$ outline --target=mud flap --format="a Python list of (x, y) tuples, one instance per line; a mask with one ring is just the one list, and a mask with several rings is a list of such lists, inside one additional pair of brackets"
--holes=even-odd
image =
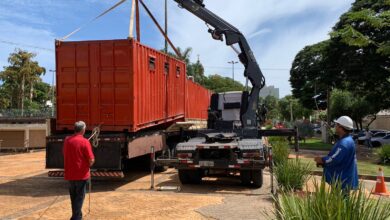
[[(93, 146), (93, 151), (95, 158), (95, 163), (92, 168), (95, 169), (120, 170), (121, 170), (121, 145), (124, 145), (120, 142), (107, 142), (101, 141), (96, 149)], [(63, 146), (63, 141), (58, 142), (48, 142), (46, 146), (46, 168), (51, 169), (64, 169)]]

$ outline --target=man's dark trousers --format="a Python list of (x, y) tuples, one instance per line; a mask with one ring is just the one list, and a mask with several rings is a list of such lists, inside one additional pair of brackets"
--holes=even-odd
[(71, 220), (81, 220), (82, 218), (82, 210), (83, 202), (85, 197), (87, 180), (77, 180), (73, 181), (69, 181), (70, 183), (69, 191), (71, 200), (72, 210), (72, 215)]

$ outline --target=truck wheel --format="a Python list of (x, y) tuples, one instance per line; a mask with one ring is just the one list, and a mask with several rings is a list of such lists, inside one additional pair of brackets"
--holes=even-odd
[(180, 170), (180, 168), (178, 172), (179, 174), (179, 179), (182, 184), (198, 184), (201, 182), (201, 178), (202, 178), (200, 170)]
[(163, 172), (167, 171), (168, 167), (169, 166), (156, 166), (154, 171), (157, 172)]
[(192, 185), (193, 184), (200, 184), (202, 179), (201, 172), (201, 170), (189, 170), (190, 177)]
[(179, 179), (182, 184), (189, 184), (191, 182), (190, 179), (189, 175), (188, 174), (188, 170), (184, 170), (180, 169), (178, 171)]
[(241, 170), (240, 172), (240, 176), (241, 182), (242, 184), (247, 186), (250, 185), (251, 181), (251, 174), (250, 170)]
[(261, 169), (259, 170), (253, 170), (252, 173), (252, 179), (254, 187), (258, 188), (262, 187), (263, 183), (263, 170)]

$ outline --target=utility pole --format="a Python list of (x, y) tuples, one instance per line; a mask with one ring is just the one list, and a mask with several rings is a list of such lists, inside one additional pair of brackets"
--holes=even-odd
[(52, 78), (51, 93), (51, 101), (52, 103), (51, 116), (54, 117), (54, 82), (56, 70), (50, 70), (48, 71), (53, 73)]
[[(167, 9), (168, 11), (167, 6), (167, 0), (165, 0), (165, 35), (168, 36), (168, 14)], [(168, 43), (166, 38), (165, 41), (165, 45), (164, 52), (167, 53), (168, 53)]]
[(290, 122), (293, 122), (293, 114), (292, 107), (292, 103), (290, 100)]
[[(328, 85), (327, 90), (327, 123), (329, 131), (331, 129), (330, 124), (330, 120), (331, 122), (330, 117), (330, 90)], [(328, 134), (326, 138), (326, 143), (330, 143), (330, 139)]]
[(232, 78), (234, 82), (234, 66), (237, 62), (238, 64), (238, 61), (232, 61), (234, 60), (230, 61), (227, 63), (232, 64)]

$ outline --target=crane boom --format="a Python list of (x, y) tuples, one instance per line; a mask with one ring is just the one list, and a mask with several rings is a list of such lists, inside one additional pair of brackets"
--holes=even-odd
[(265, 86), (265, 79), (263, 75), (252, 51), (244, 35), (235, 27), (206, 8), (202, 0), (173, 0), (179, 4), (179, 7), (184, 8), (205, 22), (214, 29), (208, 29), (214, 40), (223, 40), (224, 35), (227, 46), (233, 46), (234, 44), (238, 44), (241, 51), (238, 56), (245, 68), (244, 72), (244, 76), (248, 78), (252, 85), (252, 88), (247, 101), (247, 105), (242, 107), (240, 113), (242, 126), (245, 128), (252, 129), (257, 128), (257, 120), (256, 111), (258, 107), (259, 95), (260, 90)]

